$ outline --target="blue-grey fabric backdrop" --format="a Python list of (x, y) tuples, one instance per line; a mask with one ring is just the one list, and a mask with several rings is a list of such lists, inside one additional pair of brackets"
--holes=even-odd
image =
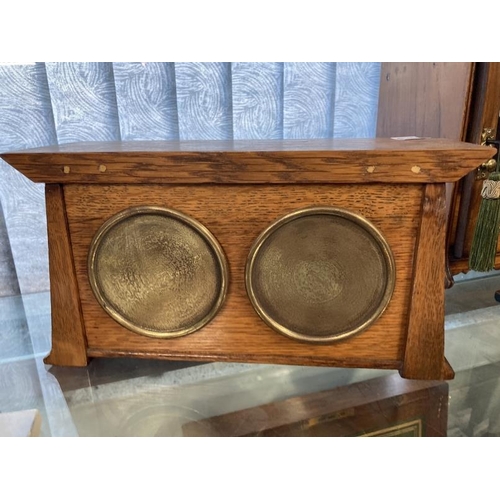
[[(178, 139), (260, 139), (344, 137), (371, 137), (375, 136), (380, 70), (380, 63), (181, 63), (60, 63), (0, 64), (0, 152), (38, 146), (79, 141)], [(49, 288), (43, 186), (33, 184), (4, 163), (0, 163), (0, 295), (26, 294), (45, 290)]]

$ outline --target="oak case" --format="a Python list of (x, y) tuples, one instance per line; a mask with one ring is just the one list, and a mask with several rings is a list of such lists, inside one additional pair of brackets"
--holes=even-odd
[[(4, 159), (33, 180), (46, 182), (53, 331), (53, 350), (46, 362), (59, 365), (85, 365), (90, 357), (130, 356), (207, 361), (230, 361), (398, 369), (404, 378), (447, 379), (454, 375), (444, 358), (444, 286), (446, 225), (445, 182), (456, 181), (495, 152), (490, 148), (440, 140), (400, 141), (382, 140), (302, 141), (163, 143), (96, 143), (68, 145), (3, 155)], [(293, 211), (316, 206), (337, 207), (363, 216), (383, 234), (393, 253), (396, 272), (394, 291), (385, 313), (367, 329), (351, 337), (323, 345), (311, 344), (282, 336), (265, 324), (254, 310), (245, 290), (245, 265), (251, 246), (260, 233), (277, 219)], [(199, 331), (179, 338), (159, 339), (142, 336), (118, 324), (104, 311), (90, 288), (87, 263), (89, 250), (94, 235), (107, 220), (126, 209), (148, 205), (177, 210), (205, 225), (225, 251), (229, 267), (229, 285), (226, 300), (218, 314)]]

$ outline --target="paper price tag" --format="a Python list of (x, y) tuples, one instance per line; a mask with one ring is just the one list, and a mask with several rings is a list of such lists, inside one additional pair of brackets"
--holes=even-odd
[(391, 137), (392, 140), (406, 141), (407, 140), (416, 140), (423, 139), (422, 137), (414, 136), (403, 136), (401, 137)]

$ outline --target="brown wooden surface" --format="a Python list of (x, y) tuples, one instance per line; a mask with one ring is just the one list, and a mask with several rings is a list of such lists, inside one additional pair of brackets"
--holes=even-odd
[(52, 312), (52, 351), (44, 361), (49, 364), (62, 365), (83, 366), (87, 365), (86, 340), (77, 282), (75, 274), (70, 237), (66, 215), (63, 188), (58, 185), (46, 185), (46, 196), (47, 223), (49, 243), (49, 258), (50, 288)]
[(448, 360), (445, 357), (444, 362), (442, 368), (441, 380), (450, 380), (454, 379), (455, 375), (455, 372)]
[[(428, 137), (439, 137), (455, 140), (465, 140), (471, 143), (480, 144), (482, 130), (486, 127), (495, 128), (500, 104), (500, 63), (436, 63), (382, 63), (377, 130), (377, 136), (385, 137), (391, 135), (420, 135)], [(446, 246), (449, 250), (449, 276), (468, 271), (469, 267), (468, 259), (481, 199), (480, 194), (483, 181), (477, 180), (474, 171), (459, 182), (448, 188), (448, 204), (450, 213), (448, 238)], [(496, 263), (500, 266), (500, 253)]]
[[(470, 117), (467, 132), (467, 141), (479, 143), (481, 138), (481, 134), (484, 128), (490, 128), (497, 129), (498, 114), (500, 110), (500, 63), (477, 63), (478, 68)], [(453, 241), (453, 258), (450, 265), (454, 274), (469, 271), (468, 261), (481, 200), (480, 194), (483, 181), (475, 178), (475, 172), (472, 172), (460, 182), (460, 197), (456, 212), (456, 235)], [(500, 241), (497, 250), (497, 258), (495, 262), (495, 267), (500, 266)]]
[[(300, 185), (280, 186), (174, 186), (149, 185), (95, 186), (71, 185), (65, 186), (69, 223), (88, 341), (88, 354), (92, 356), (119, 356), (165, 357), (170, 359), (219, 360), (250, 362), (396, 368), (400, 368), (404, 350), (415, 242), (421, 206), (422, 186), (414, 185), (359, 185), (323, 186)], [(387, 239), (394, 254), (396, 266), (396, 285), (393, 297), (386, 311), (372, 327), (357, 336), (327, 345), (313, 345), (286, 338), (265, 325), (252, 308), (244, 287), (244, 270), (248, 252), (255, 238), (274, 220), (293, 210), (315, 205), (336, 206), (355, 211), (366, 217), (380, 229)], [(230, 268), (230, 284), (226, 302), (217, 317), (201, 330), (185, 337), (172, 339), (153, 339), (136, 334), (119, 325), (104, 312), (91, 291), (87, 275), (87, 255), (92, 238), (103, 222), (123, 209), (142, 205), (165, 206), (181, 211), (203, 223), (217, 238), (226, 252)]]
[(96, 143), (76, 143), (3, 154), (2, 158), (33, 181), (56, 183), (191, 183), (360, 183), (381, 182), (398, 183), (455, 182), (491, 156), (492, 151), (485, 147), (439, 139), (427, 139), (404, 141), (389, 139), (319, 139), (315, 140), (276, 141), (167, 141)]
[(392, 375), (306, 395), (189, 423), (183, 426), (183, 436), (358, 436), (386, 430), (396, 426), (417, 420), (421, 421), (423, 436), (447, 436), (448, 384), (431, 381), (416, 381), (404, 380), (398, 375)]
[[(469, 214), (472, 190), (476, 175), (476, 171), (472, 171), (459, 181), (454, 197), (450, 223), (450, 236), (447, 248), (450, 250), (450, 257), (453, 259), (463, 257), (463, 253)], [(471, 91), (470, 108), (467, 122), (464, 129), (463, 139), (468, 140), (473, 143), (480, 144), (481, 140), (483, 115), (489, 68), (489, 63), (476, 63)]]
[(445, 138), (455, 140), (462, 139), (469, 107), (470, 92), (474, 63), (468, 62), (420, 62), (416, 63), (394, 62), (382, 63), (377, 126), (377, 137), (388, 137), (400, 135), (412, 135)]
[[(497, 129), (498, 118), (500, 110), (500, 63), (489, 63), (489, 70), (482, 117), (482, 126), (481, 130), (486, 127)], [(469, 256), (480, 206), (482, 198), (481, 199), (482, 180), (475, 180), (472, 188), (471, 199), (469, 214), (464, 245), (464, 256)], [(497, 252), (500, 252), (500, 245), (497, 245)]]
[[(451, 140), (426, 138), (417, 140), (403, 141), (380, 137), (376, 139), (367, 138), (359, 139), (312, 139), (272, 140), (221, 140), (165, 141), (117, 141), (101, 142), (97, 141), (69, 143), (11, 152), (1, 156), (32, 157), (43, 155), (47, 158), (52, 154), (57, 159), (60, 154), (73, 158), (77, 158), (87, 155), (98, 158), (103, 154), (109, 153), (118, 158), (127, 158), (127, 155), (149, 153), (156, 158), (161, 158), (165, 152), (169, 156), (186, 153), (219, 153), (232, 152), (242, 156), (254, 157), (258, 152), (279, 153), (288, 156), (305, 157), (308, 153), (313, 156), (328, 156), (344, 158), (351, 153), (357, 152), (364, 157), (370, 157), (376, 153), (399, 152), (447, 151), (457, 158), (457, 150), (480, 150), (477, 145)], [(215, 157), (201, 160), (217, 164), (217, 155), (209, 155)]]
[[(469, 265), (468, 263), (468, 259), (459, 259), (451, 261), (450, 266), (454, 274), (462, 273), (466, 273), (470, 271)], [(495, 258), (494, 266), (495, 270), (500, 268), (500, 249), (497, 249), (497, 254)]]
[(422, 203), (422, 216), (417, 241), (415, 256), (413, 281), (410, 294), (412, 298), (409, 311), (408, 332), (402, 375), (407, 378), (439, 380), (445, 372), (443, 367), (444, 361), (444, 311), (445, 233), (446, 221), (445, 184), (430, 184), (425, 187)]

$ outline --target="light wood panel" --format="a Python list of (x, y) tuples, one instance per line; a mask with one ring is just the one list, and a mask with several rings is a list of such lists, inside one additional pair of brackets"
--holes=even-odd
[[(73, 185), (65, 186), (69, 222), (90, 356), (128, 355), (177, 359), (248, 361), (276, 363), (399, 368), (403, 356), (409, 305), (415, 241), (419, 220), (422, 186), (413, 185), (269, 186), (123, 186), (93, 186)], [(394, 253), (397, 274), (395, 292), (387, 310), (373, 326), (357, 336), (330, 345), (313, 345), (286, 338), (265, 325), (253, 309), (247, 297), (244, 284), (244, 270), (248, 251), (255, 238), (274, 220), (293, 210), (314, 205), (336, 206), (352, 210), (366, 217), (380, 229), (387, 239)], [(217, 317), (201, 330), (185, 337), (173, 339), (152, 339), (133, 333), (118, 324), (105, 313), (94, 297), (87, 279), (87, 255), (92, 238), (102, 223), (121, 210), (140, 205), (166, 206), (181, 211), (203, 223), (218, 239), (227, 255), (230, 268), (230, 285), (226, 302)]]

